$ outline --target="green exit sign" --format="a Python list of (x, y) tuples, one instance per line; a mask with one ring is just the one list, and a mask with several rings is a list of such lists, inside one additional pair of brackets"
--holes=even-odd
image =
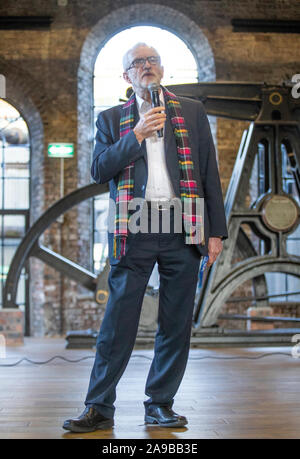
[(62, 158), (66, 158), (73, 157), (74, 155), (74, 144), (70, 143), (51, 143), (49, 144), (48, 145), (48, 157)]

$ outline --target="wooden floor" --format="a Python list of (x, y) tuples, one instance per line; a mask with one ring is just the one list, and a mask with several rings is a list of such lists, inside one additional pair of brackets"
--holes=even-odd
[[(79, 363), (72, 363), (56, 360), (46, 365), (35, 365), (28, 363), (22, 363), (17, 366), (8, 368), (0, 368), (0, 438), (55, 438), (142, 439), (261, 438), (300, 438), (300, 389), (299, 378), (300, 360), (284, 355), (269, 356), (259, 360), (192, 360), (198, 357), (209, 356), (226, 358), (239, 356), (252, 357), (265, 353), (278, 352), (291, 353), (291, 347), (270, 348), (218, 348), (192, 349), (183, 381), (175, 400), (174, 411), (188, 416), (189, 424), (184, 428), (170, 429), (144, 425), (143, 415), (144, 386), (151, 361), (141, 356), (152, 357), (152, 350), (135, 350), (127, 368), (117, 388), (115, 424), (113, 429), (85, 434), (69, 434), (61, 428), (63, 421), (67, 418), (81, 413), (86, 392), (93, 359), (86, 360)], [(8, 349), (6, 359), (0, 359), (1, 364), (11, 363), (24, 356), (34, 360), (43, 361), (55, 355), (62, 355), (73, 360), (94, 353), (90, 350), (66, 350), (64, 339), (42, 339), (28, 338), (22, 347)]]

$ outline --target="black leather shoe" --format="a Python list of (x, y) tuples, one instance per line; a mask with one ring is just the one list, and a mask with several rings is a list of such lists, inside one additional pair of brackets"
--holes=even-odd
[(146, 424), (158, 424), (164, 427), (181, 427), (189, 423), (188, 422), (185, 416), (181, 416), (174, 412), (171, 408), (164, 406), (156, 407), (151, 405), (146, 408), (145, 419)]
[(77, 418), (69, 419), (64, 422), (63, 427), (65, 430), (69, 430), (73, 432), (90, 432), (101, 429), (106, 429), (112, 427), (114, 424), (114, 420), (107, 418), (103, 416), (92, 407), (86, 407), (82, 414)]

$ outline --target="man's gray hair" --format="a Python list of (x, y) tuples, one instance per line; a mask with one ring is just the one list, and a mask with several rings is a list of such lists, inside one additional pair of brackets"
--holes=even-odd
[(142, 42), (140, 42), (136, 44), (126, 52), (123, 58), (123, 67), (125, 72), (131, 63), (129, 59), (129, 55), (136, 49), (140, 47), (146, 47), (154, 50), (155, 54), (158, 56), (160, 55), (154, 47)]

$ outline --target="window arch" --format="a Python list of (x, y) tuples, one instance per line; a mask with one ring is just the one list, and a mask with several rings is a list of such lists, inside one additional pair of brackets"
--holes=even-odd
[[(0, 152), (1, 164), (0, 187), (0, 235), (1, 285), (0, 307), (2, 307), (2, 293), (9, 267), (14, 254), (29, 226), (30, 190), (30, 140), (28, 126), (18, 110), (9, 103), (4, 100), (0, 99)], [(28, 270), (27, 267), (22, 271), (18, 287), (17, 302), (21, 310), (25, 310), (25, 307), (28, 302)]]
[(150, 26), (137, 26), (123, 30), (112, 37), (104, 46), (100, 51), (95, 62), (94, 73), (94, 101), (96, 114), (100, 111), (120, 103), (120, 99), (124, 98), (128, 84), (123, 80), (122, 58), (126, 51), (132, 46), (141, 40), (157, 49), (161, 57), (165, 71), (163, 80), (163, 84), (193, 83), (198, 81), (198, 74), (197, 63), (191, 51), (185, 43), (176, 35), (163, 28)]
[[(163, 28), (151, 26), (135, 26), (124, 30), (113, 36), (103, 47), (100, 51), (95, 62), (93, 92), (94, 90), (94, 126), (99, 112), (121, 103), (125, 100), (126, 92), (128, 85), (123, 78), (122, 58), (126, 51), (136, 43), (142, 41), (157, 49), (161, 57), (165, 71), (162, 83), (166, 84), (193, 83), (198, 82), (198, 68), (196, 60), (188, 46), (176, 35)], [(108, 255), (107, 234), (108, 194), (103, 194), (94, 199), (93, 249), (93, 264), (95, 272), (101, 271), (104, 267)], [(156, 283), (157, 276), (154, 271), (153, 278), (149, 281)]]
[[(85, 186), (91, 181), (90, 170), (91, 153), (93, 149), (95, 122), (92, 92), (93, 91), (94, 71), (95, 63), (100, 51), (110, 39), (123, 30), (142, 25), (149, 25), (165, 29), (177, 35), (187, 44), (192, 51), (197, 63), (198, 68), (199, 82), (216, 81), (216, 70), (214, 54), (208, 39), (197, 23), (188, 15), (180, 11), (174, 6), (170, 7), (163, 4), (157, 5), (154, 9), (152, 3), (144, 2), (117, 8), (98, 20), (87, 35), (82, 47), (78, 69), (77, 114), (78, 135), (77, 140), (77, 164), (78, 186)], [(85, 206), (81, 205), (81, 211), (78, 215), (79, 227), (83, 229), (80, 233), (80, 240), (79, 255), (86, 265), (93, 269), (92, 245), (95, 226), (95, 215), (92, 202), (88, 202)], [(213, 136), (216, 143), (216, 117), (209, 117)], [(90, 231), (86, 231), (88, 225)]]

